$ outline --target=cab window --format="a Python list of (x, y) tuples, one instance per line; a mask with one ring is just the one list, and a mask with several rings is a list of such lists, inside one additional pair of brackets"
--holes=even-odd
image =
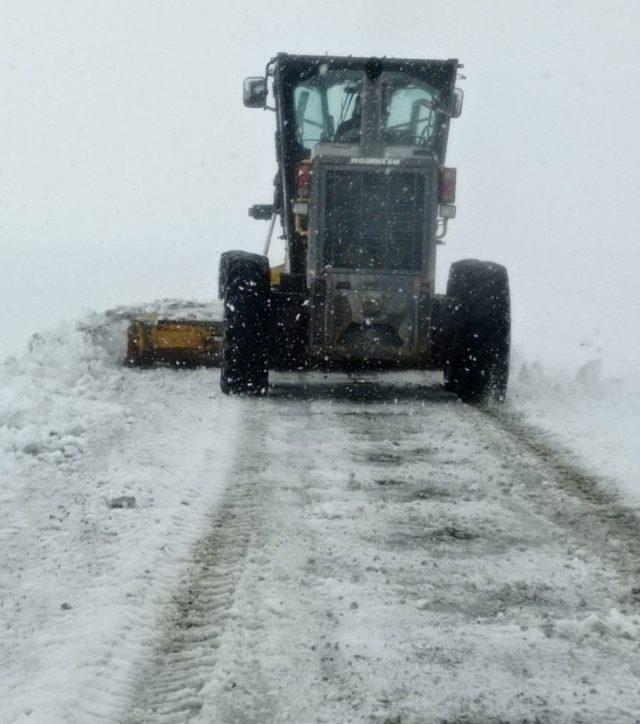
[(320, 66), (318, 74), (296, 86), (294, 90), (294, 107), (297, 139), (301, 146), (308, 150), (312, 149), (317, 143), (339, 141), (341, 136), (352, 127), (359, 129), (360, 117), (360, 97), (362, 86), (362, 71), (324, 71)]
[(388, 73), (383, 78), (383, 137), (386, 144), (428, 146), (434, 141), (437, 131), (440, 97), (439, 92), (427, 84), (401, 73)]

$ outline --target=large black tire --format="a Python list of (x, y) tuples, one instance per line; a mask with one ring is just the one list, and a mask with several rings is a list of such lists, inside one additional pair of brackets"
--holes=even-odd
[(247, 252), (235, 250), (221, 253), (219, 264), (218, 287), (218, 296), (220, 300), (224, 299), (227, 274), (230, 261), (237, 257), (247, 255)]
[(508, 274), (504, 266), (490, 262), (468, 259), (451, 264), (447, 288), (448, 308), (448, 331), (443, 362), (445, 387), (465, 402), (504, 401), (507, 389), (509, 369), (511, 316)]
[(246, 253), (237, 253), (227, 258), (224, 285), (224, 330), (220, 382), (221, 390), (226, 394), (265, 395), (268, 387), (269, 341), (269, 263), (267, 257)]

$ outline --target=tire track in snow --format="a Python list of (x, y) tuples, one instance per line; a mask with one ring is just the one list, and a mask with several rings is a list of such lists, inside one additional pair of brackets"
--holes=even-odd
[(474, 416), (479, 433), (490, 439), (490, 444), (507, 459), (516, 476), (530, 477), (532, 492), (547, 488), (549, 496), (538, 495), (540, 505), (546, 509), (549, 516), (560, 520), (580, 538), (583, 545), (609, 560), (611, 565), (629, 580), (629, 590), (640, 591), (640, 518), (637, 511), (621, 502), (605, 479), (586, 470), (572, 453), (551, 440), (551, 435), (526, 424), (515, 413), (491, 407), (477, 410), (469, 410)]
[[(169, 724), (187, 722), (199, 714), (202, 707), (201, 689), (210, 679), (217, 663), (216, 650), (232, 611), (234, 591), (244, 568), (244, 560), (258, 525), (261, 498), (260, 475), (264, 462), (259, 453), (263, 422), (258, 406), (244, 411), (254, 415), (240, 428), (235, 464), (229, 476), (228, 491), (221, 504), (211, 516), (210, 530), (195, 546), (188, 569), (177, 585), (160, 640), (155, 643), (147, 659), (142, 662), (135, 702), (124, 721), (128, 724)], [(245, 439), (251, 440), (253, 456), (245, 455), (244, 444)]]
[[(266, 637), (265, 618), (286, 616), (276, 595), (265, 598), (259, 587), (267, 576), (275, 577), (271, 561), (259, 558), (263, 545), (271, 550), (285, 548), (287, 561), (296, 558), (291, 542), (299, 541), (296, 565), (316, 579), (315, 560), (307, 555), (315, 546), (316, 532), (284, 515), (279, 507), (292, 501), (296, 510), (310, 504), (303, 483), (316, 467), (322, 473), (325, 462), (303, 454), (326, 430), (326, 420), (305, 430), (310, 417), (308, 404), (264, 400), (246, 402), (244, 428), (240, 431), (236, 462), (229, 479), (225, 499), (212, 517), (210, 532), (196, 545), (189, 570), (177, 585), (174, 601), (164, 623), (165, 632), (154, 646), (152, 654), (142, 663), (135, 703), (124, 720), (128, 724), (170, 724), (194, 721), (296, 721), (296, 715), (291, 713), (286, 694), (269, 671), (263, 671), (256, 639)], [(302, 616), (311, 630), (309, 655), (316, 677), (332, 689), (332, 698), (357, 704), (359, 691), (348, 683), (353, 675), (338, 645), (331, 643), (331, 632), (335, 627), (331, 599), (314, 590), (311, 611), (301, 607)], [(273, 466), (273, 460), (280, 455), (286, 470)], [(205, 699), (215, 713), (201, 711)], [(225, 638), (227, 644), (221, 661), (218, 653)], [(282, 530), (287, 530), (284, 540), (278, 538)], [(296, 450), (291, 449), (291, 440), (296, 440)], [(273, 489), (285, 491), (274, 497)]]
[[(335, 419), (333, 415), (315, 411), (313, 401), (306, 401), (296, 386), (291, 399), (273, 399), (267, 403), (269, 424), (265, 439), (265, 457), (270, 463), (263, 473), (265, 494), (261, 502), (261, 521), (245, 571), (236, 591), (235, 607), (239, 614), (229, 625), (219, 652), (218, 670), (203, 694), (206, 703), (197, 722), (263, 722), (352, 721), (362, 700), (362, 683), (335, 635), (341, 611), (336, 610), (333, 595), (316, 584), (327, 575), (322, 529), (309, 525), (306, 512), (317, 507), (316, 485), (321, 489), (326, 483), (327, 468), (347, 456), (350, 440), (339, 433), (326, 444)], [(324, 712), (328, 705), (335, 714)]]

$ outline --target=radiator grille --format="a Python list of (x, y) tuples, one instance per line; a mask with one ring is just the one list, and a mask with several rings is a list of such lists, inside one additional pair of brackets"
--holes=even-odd
[(424, 175), (420, 173), (390, 170), (362, 171), (328, 169), (325, 176), (324, 251), (324, 263), (339, 268), (356, 269), (417, 270), (421, 269), (424, 231), (425, 189)]

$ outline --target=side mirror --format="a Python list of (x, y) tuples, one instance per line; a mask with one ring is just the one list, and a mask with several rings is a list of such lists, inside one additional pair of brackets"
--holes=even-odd
[(464, 95), (464, 91), (460, 88), (455, 88), (454, 93), (453, 99), (452, 118), (457, 118), (461, 116), (463, 105)]
[(267, 92), (267, 80), (263, 77), (249, 77), (244, 80), (243, 89), (243, 99), (245, 107), (256, 108), (263, 108), (266, 106)]
[(249, 217), (258, 220), (270, 220), (273, 215), (274, 211), (273, 205), (261, 204), (259, 205), (255, 205), (249, 208)]

